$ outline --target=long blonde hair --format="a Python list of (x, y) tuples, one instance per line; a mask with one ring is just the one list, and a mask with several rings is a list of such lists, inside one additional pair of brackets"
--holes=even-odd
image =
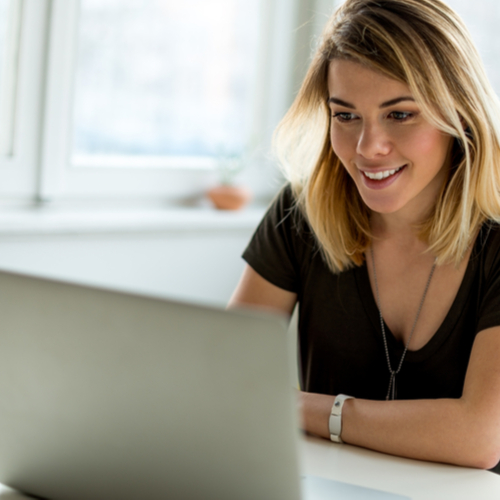
[(340, 272), (354, 265), (361, 265), (372, 238), (370, 227), (370, 211), (361, 198), (354, 183), (332, 149), (329, 136), (330, 120), (327, 80), (329, 63), (338, 58), (357, 62), (409, 86), (414, 98), (431, 124), (454, 138), (450, 172), (432, 211), (419, 228), (421, 238), (428, 243), (430, 251), (438, 257), (438, 264), (460, 262), (480, 225), (487, 220), (500, 221), (500, 103), (489, 83), (478, 54), (463, 22), (453, 10), (439, 0), (347, 0), (334, 14), (324, 30), (321, 41), (296, 99), (275, 132), (274, 138), (276, 151), (296, 196), (298, 208), (302, 210), (314, 233), (326, 261), (333, 272)]

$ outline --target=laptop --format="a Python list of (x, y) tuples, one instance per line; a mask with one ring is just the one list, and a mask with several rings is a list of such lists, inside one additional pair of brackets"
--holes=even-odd
[(0, 483), (38, 497), (53, 500), (169, 499), (182, 500), (317, 500), (336, 498), (398, 499), (404, 497), (318, 478), (301, 478), (298, 451), (299, 432), (292, 382), (294, 372), (285, 319), (274, 315), (240, 311), (227, 311), (163, 299), (89, 287), (0, 271)]

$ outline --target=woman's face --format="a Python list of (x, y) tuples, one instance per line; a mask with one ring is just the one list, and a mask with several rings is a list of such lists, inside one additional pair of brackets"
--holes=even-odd
[(433, 204), (446, 177), (452, 138), (434, 127), (426, 120), (413, 98), (408, 86), (354, 62), (343, 60), (335, 60), (330, 63), (328, 78), (331, 115), (331, 143), (334, 151), (354, 181), (363, 200), (370, 209), (381, 214), (389, 214), (404, 211), (422, 218)]

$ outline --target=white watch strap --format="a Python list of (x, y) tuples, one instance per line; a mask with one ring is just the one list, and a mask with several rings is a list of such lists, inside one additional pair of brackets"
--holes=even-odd
[(338, 443), (342, 443), (341, 437), (342, 425), (342, 410), (344, 403), (347, 399), (352, 399), (354, 397), (342, 394), (336, 396), (334, 403), (332, 407), (330, 416), (329, 421), (329, 427), (330, 437), (331, 441)]

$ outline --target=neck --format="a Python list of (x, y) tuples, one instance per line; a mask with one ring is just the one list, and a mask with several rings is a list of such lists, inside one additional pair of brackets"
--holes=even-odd
[(419, 240), (418, 231), (418, 224), (424, 220), (424, 217), (416, 217), (414, 213), (407, 216), (401, 213), (393, 214), (382, 214), (373, 212), (371, 218), (371, 225), (375, 238), (388, 239)]
[[(379, 251), (394, 258), (406, 260), (416, 258), (420, 259), (428, 249), (428, 244), (419, 237), (419, 230), (418, 225), (423, 221), (426, 214), (417, 217), (414, 211), (410, 213), (405, 213), (401, 212), (389, 214), (382, 214), (373, 212), (371, 218), (371, 227), (374, 238), (373, 244)], [(431, 257), (429, 253), (424, 259)]]

